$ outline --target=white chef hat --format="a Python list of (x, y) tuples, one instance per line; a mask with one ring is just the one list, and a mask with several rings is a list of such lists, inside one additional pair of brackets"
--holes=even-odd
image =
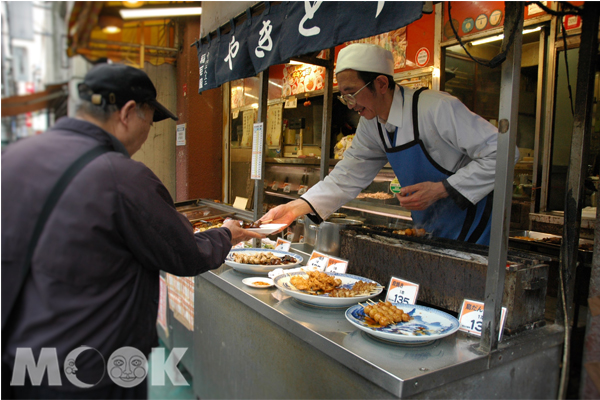
[(345, 70), (350, 69), (358, 71), (371, 72), (394, 76), (394, 61), (393, 54), (389, 51), (377, 45), (362, 43), (356, 43), (343, 48), (338, 54), (337, 62), (335, 72), (336, 74)]

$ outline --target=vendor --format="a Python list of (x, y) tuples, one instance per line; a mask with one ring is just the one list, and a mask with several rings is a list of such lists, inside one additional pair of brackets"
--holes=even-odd
[[(402, 187), (398, 197), (401, 206), (410, 210), (415, 227), (424, 229), (434, 236), (480, 244), (489, 245), (497, 147), (497, 128), (471, 111), (457, 99), (444, 92), (423, 89), (415, 90), (397, 85), (393, 80), (394, 60), (391, 52), (375, 45), (367, 44), (352, 44), (339, 52), (335, 73), (340, 91), (339, 100), (361, 116), (352, 145), (330, 174), (298, 199), (270, 210), (261, 220), (290, 225), (300, 215), (311, 214), (319, 223), (355, 197), (371, 183), (382, 167), (389, 161)], [(518, 149), (514, 160), (518, 161)]]

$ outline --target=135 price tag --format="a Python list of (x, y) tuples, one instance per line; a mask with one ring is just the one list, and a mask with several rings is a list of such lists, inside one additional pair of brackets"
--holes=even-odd
[[(465, 299), (463, 303), (459, 317), (459, 330), (475, 335), (481, 336), (483, 318), (484, 308), (484, 303), (482, 302)], [(501, 340), (504, 325), (507, 311), (506, 307), (502, 307), (498, 340)]]
[(386, 300), (395, 303), (410, 304), (415, 305), (417, 297), (419, 288), (418, 284), (404, 280), (394, 277), (392, 277), (389, 284), (387, 294)]

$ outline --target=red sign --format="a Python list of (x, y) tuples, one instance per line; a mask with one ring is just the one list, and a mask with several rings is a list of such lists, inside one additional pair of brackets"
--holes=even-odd
[(581, 18), (579, 16), (573, 15), (565, 15), (567, 16), (563, 17), (563, 22), (566, 30), (572, 30), (574, 29), (581, 28), (582, 22)]
[(415, 59), (416, 64), (420, 67), (423, 67), (427, 65), (430, 59), (430, 52), (427, 48), (423, 47), (417, 51)]

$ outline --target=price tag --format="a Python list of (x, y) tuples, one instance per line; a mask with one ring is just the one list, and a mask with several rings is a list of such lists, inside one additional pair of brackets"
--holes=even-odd
[(313, 251), (307, 263), (307, 267), (315, 266), (317, 269), (321, 271), (325, 271), (325, 269), (329, 264), (329, 257), (331, 256), (315, 251)]
[(276, 250), (289, 251), (291, 244), (291, 242), (283, 239), (282, 238), (278, 238), (276, 242), (275, 248)]
[(340, 259), (342, 258), (333, 257), (329, 257), (329, 261), (327, 266), (325, 270), (327, 272), (331, 272), (344, 274), (346, 272), (348, 264), (348, 260)]
[(283, 192), (286, 193), (290, 193), (291, 191), (291, 183), (284, 183), (283, 186)]
[[(484, 308), (484, 303), (482, 302), (465, 299), (463, 303), (459, 317), (459, 330), (478, 336), (481, 336), (483, 318)], [(501, 340), (507, 311), (506, 307), (502, 307), (498, 340)]]
[(308, 190), (308, 186), (304, 185), (300, 185), (298, 189), (298, 195), (303, 195)]
[(394, 277), (392, 277), (389, 284), (387, 294), (386, 300), (395, 303), (410, 304), (415, 305), (417, 297), (419, 288), (418, 284), (404, 280)]

